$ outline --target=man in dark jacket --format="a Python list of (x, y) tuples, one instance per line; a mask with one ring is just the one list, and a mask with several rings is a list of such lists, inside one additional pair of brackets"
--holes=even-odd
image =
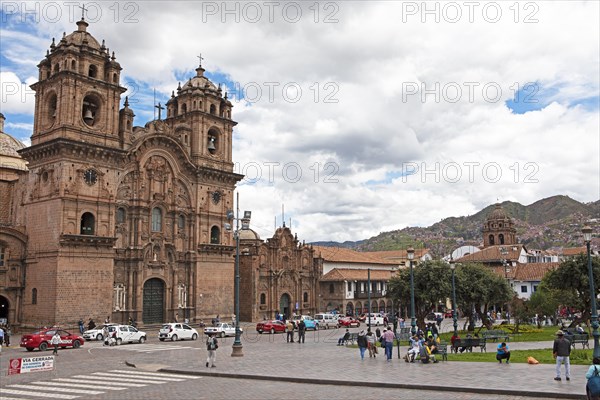
[(304, 321), (302, 320), (300, 320), (298, 324), (298, 343), (304, 343), (305, 341), (305, 337), (306, 325)]
[(553, 347), (553, 356), (556, 360), (556, 376), (553, 380), (561, 381), (560, 370), (561, 363), (565, 363), (565, 372), (566, 380), (570, 382), (570, 357), (571, 345), (570, 341), (565, 338), (563, 331), (560, 330), (556, 332), (557, 339), (555, 339)]

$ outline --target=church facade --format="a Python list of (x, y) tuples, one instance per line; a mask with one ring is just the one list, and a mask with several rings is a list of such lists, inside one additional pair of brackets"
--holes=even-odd
[(0, 210), (0, 302), (6, 310), (0, 316), (16, 326), (29, 327), (57, 324), (73, 324), (81, 318), (125, 322), (130, 317), (142, 324), (162, 323), (173, 319), (176, 313), (191, 320), (233, 313), (234, 243), (233, 233), (223, 229), (232, 206), (235, 186), (242, 176), (233, 172), (232, 151), (232, 131), (236, 123), (231, 118), (232, 105), (220, 88), (207, 79), (201, 66), (196, 69), (196, 75), (175, 90), (166, 105), (166, 118), (152, 121), (142, 127), (134, 126), (134, 114), (126, 97), (121, 107), (121, 96), (127, 90), (120, 85), (121, 66), (104, 43), (100, 43), (87, 31), (88, 23), (82, 19), (74, 32), (51, 44), (46, 56), (39, 64), (39, 81), (31, 86), (36, 93), (34, 123), (30, 147), (13, 149), (28, 166), (12, 172), (2, 166), (0, 182), (3, 198)]

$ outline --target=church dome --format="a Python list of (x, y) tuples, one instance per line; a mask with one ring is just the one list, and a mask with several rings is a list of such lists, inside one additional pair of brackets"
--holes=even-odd
[(3, 132), (0, 132), (0, 156), (6, 156), (11, 157), (22, 158), (17, 151), (26, 147), (23, 143), (9, 135)]
[(203, 75), (205, 70), (201, 67), (196, 68), (197, 75), (190, 79), (182, 86), (181, 90), (184, 91), (187, 89), (196, 89), (194, 88), (207, 89), (217, 91), (219, 90), (216, 85)]
[(57, 46), (57, 47), (74, 45), (75, 46), (80, 47), (84, 45), (90, 48), (95, 50), (102, 51), (102, 47), (94, 37), (86, 30), (88, 23), (82, 20), (77, 22), (78, 30), (70, 34), (63, 37)]
[(488, 214), (487, 218), (488, 222), (490, 220), (501, 220), (510, 219), (510, 218), (506, 212), (502, 207), (500, 204), (496, 204), (494, 210)]
[(260, 240), (259, 236), (256, 232), (251, 229), (240, 229), (239, 232), (239, 236), (240, 240)]

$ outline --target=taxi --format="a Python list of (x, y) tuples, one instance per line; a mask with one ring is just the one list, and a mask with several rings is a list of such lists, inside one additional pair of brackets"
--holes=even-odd
[(54, 347), (49, 343), (57, 330), (61, 338), (60, 348), (64, 348), (71, 347), (76, 349), (84, 344), (85, 340), (82, 336), (68, 332), (59, 328), (51, 328), (49, 329), (45, 329), (29, 334), (22, 335), (20, 343), (20, 347), (24, 347), (28, 351), (32, 351), (37, 348), (41, 351), (45, 351), (49, 348)]

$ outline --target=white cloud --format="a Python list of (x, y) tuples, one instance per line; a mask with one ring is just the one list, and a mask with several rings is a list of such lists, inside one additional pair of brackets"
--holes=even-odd
[[(199, 52), (203, 54), (206, 71), (223, 73), (238, 83), (262, 88), (262, 97), (250, 105), (235, 101), (234, 161), (249, 175), (258, 164), (262, 179), (259, 183), (240, 185), (241, 208), (253, 210), (253, 223), (263, 238), (272, 234), (274, 216), (280, 220), (282, 202), (301, 240), (356, 240), (409, 225), (429, 225), (444, 217), (471, 214), (499, 198), (528, 204), (547, 195), (566, 194), (582, 202), (599, 199), (599, 109), (568, 106), (583, 98), (599, 96), (599, 31), (597, 2), (497, 2), (503, 14), (497, 23), (488, 22), (493, 10), (483, 15), (484, 2), (474, 9), (473, 24), (468, 21), (468, 10), (460, 1), (462, 19), (450, 24), (447, 2), (427, 2), (428, 7), (440, 7), (440, 23), (431, 15), (402, 13), (412, 4), (420, 8), (424, 2), (319, 2), (318, 24), (314, 22), (314, 3), (304, 4), (301, 20), (291, 24), (282, 14), (283, 2), (275, 12), (273, 24), (268, 22), (265, 5), (261, 23), (248, 22), (252, 15), (243, 13), (245, 3), (227, 2), (229, 7), (240, 7), (239, 23), (233, 14), (221, 14), (223, 2), (136, 2), (135, 23), (124, 23), (125, 9), (116, 18), (108, 3), (100, 21), (89, 25), (88, 31), (115, 51), (125, 78), (143, 82), (168, 96), (177, 86), (176, 74), (195, 69)], [(33, 48), (10, 46), (12, 66), (2, 71), (22, 71), (41, 59), (52, 37), (75, 28), (71, 21), (50, 24), (41, 21), (35, 31)], [(504, 104), (529, 82), (537, 82), (539, 91), (531, 95), (546, 108), (520, 115), (511, 112)], [(297, 102), (286, 101), (282, 89), (286, 84), (301, 87), (302, 95)], [(152, 100), (148, 93), (140, 93), (135, 108), (138, 125), (151, 115), (136, 108)], [(402, 170), (415, 165), (421, 169), (412, 176), (400, 177)], [(276, 82), (273, 100), (268, 97), (268, 82)], [(9, 103), (6, 113), (28, 106)], [(207, 12), (211, 3), (219, 8), (215, 16)], [(339, 21), (334, 23), (322, 23), (326, 15)], [(6, 78), (15, 82), (20, 72)], [(503, 175), (495, 182), (496, 171)], [(26, 60), (20, 67), (16, 59)], [(460, 96), (451, 90), (460, 88)]]

